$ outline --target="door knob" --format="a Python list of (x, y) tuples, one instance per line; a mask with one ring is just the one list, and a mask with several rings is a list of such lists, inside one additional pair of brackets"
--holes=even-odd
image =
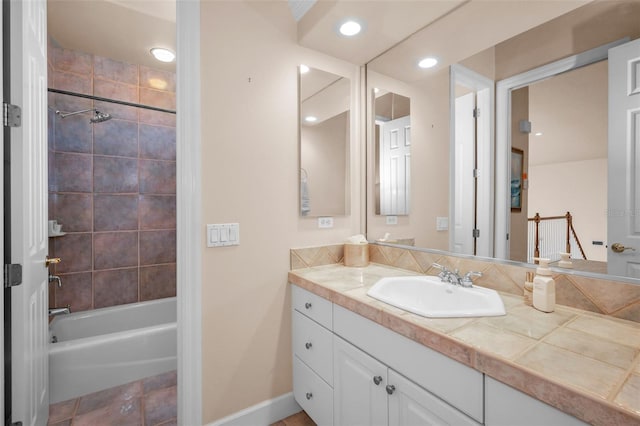
[(45, 259), (45, 266), (48, 267), (53, 264), (57, 264), (61, 262), (61, 258), (49, 258), (48, 255)]
[(380, 376), (374, 376), (373, 379), (373, 381), (375, 385), (379, 385), (382, 381), (382, 377)]
[(312, 344), (311, 342), (307, 342), (306, 344), (305, 342), (305, 348), (309, 350), (310, 349), (312, 348)]
[(625, 247), (623, 244), (619, 243), (615, 243), (611, 245), (611, 247), (612, 251), (616, 253), (621, 253), (627, 250), (635, 251), (635, 248), (631, 247)]
[(386, 392), (390, 395), (391, 395), (395, 392), (395, 388), (396, 389), (394, 385), (387, 385), (386, 388)]

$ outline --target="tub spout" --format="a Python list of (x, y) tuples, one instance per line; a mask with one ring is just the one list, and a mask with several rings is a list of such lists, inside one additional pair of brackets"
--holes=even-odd
[(61, 278), (59, 276), (53, 275), (49, 275), (49, 282), (57, 282), (58, 287), (61, 288), (62, 288)]
[(49, 308), (48, 312), (49, 316), (56, 316), (65, 314), (69, 314), (71, 313), (70, 306), (66, 306), (68, 307), (53, 308)]

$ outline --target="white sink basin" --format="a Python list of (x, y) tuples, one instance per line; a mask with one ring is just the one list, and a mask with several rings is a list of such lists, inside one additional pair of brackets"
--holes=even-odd
[(496, 291), (489, 289), (475, 286), (467, 288), (443, 282), (436, 276), (406, 276), (402, 277), (388, 277), (380, 279), (368, 292), (369, 296), (404, 310), (426, 317), (435, 317), (439, 318), (452, 317), (468, 317), (501, 316), (506, 314), (502, 300)]

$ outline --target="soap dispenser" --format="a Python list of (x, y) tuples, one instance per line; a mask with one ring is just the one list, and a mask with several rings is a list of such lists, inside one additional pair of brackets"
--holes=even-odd
[(543, 312), (553, 312), (555, 308), (555, 282), (552, 277), (552, 273), (549, 267), (549, 259), (541, 258), (534, 258), (540, 263), (536, 271), (536, 275), (533, 281), (533, 306), (537, 309)]

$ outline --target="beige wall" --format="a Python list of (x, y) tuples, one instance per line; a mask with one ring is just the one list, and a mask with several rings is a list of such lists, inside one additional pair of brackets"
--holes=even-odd
[(315, 125), (309, 126), (303, 125), (301, 129), (301, 165), (307, 182), (310, 208), (309, 216), (329, 216), (344, 215), (348, 210), (348, 204), (346, 199), (348, 180), (346, 180), (347, 158), (347, 144), (349, 133), (349, 115), (348, 111)]
[[(529, 88), (525, 87), (514, 91), (511, 95), (512, 110), (511, 111), (511, 138), (512, 148), (516, 148), (522, 150), (524, 155), (523, 162), (523, 174), (528, 173), (529, 134), (520, 132), (520, 128), (519, 124), (521, 120), (529, 120)], [(522, 206), (520, 211), (516, 211), (512, 210), (510, 214), (510, 260), (526, 262), (527, 258), (528, 196), (528, 191), (523, 183), (521, 194), (521, 200)]]
[[(240, 222), (241, 243), (238, 247), (203, 248), (202, 270), (203, 422), (208, 423), (263, 401), (291, 391), (290, 294), (287, 282), (290, 248), (339, 242), (360, 230), (359, 202), (353, 202), (352, 215), (345, 217), (336, 217), (334, 229), (318, 230), (316, 219), (299, 217), (299, 178), (296, 68), (300, 63), (350, 77), (357, 85), (359, 69), (355, 66), (300, 47), (296, 43), (296, 28), (286, 2), (236, 2), (206, 1), (201, 4), (202, 112), (203, 223)], [(351, 199), (359, 201), (359, 173), (352, 167)], [(351, 156), (356, 159), (360, 154), (356, 147)], [(357, 128), (352, 125), (352, 139)]]

